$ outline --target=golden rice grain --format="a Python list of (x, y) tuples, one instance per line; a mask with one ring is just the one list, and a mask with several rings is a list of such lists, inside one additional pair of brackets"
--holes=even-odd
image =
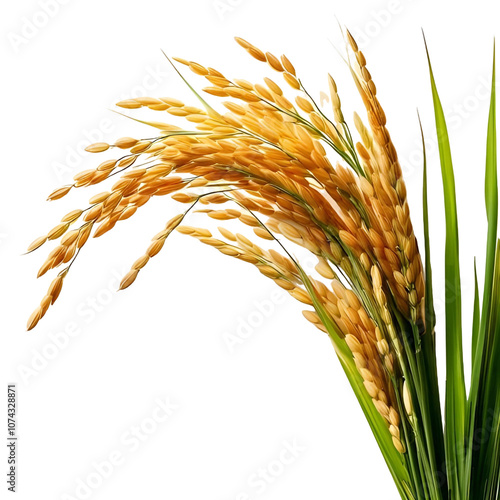
[(85, 148), (85, 151), (92, 153), (98, 153), (106, 151), (110, 146), (109, 144), (102, 142), (98, 143), (95, 143), (90, 145)]
[(114, 143), (115, 146), (121, 149), (129, 149), (134, 146), (139, 142), (137, 139), (135, 139), (128, 137), (124, 137), (119, 139)]
[(47, 240), (47, 236), (43, 236), (36, 239), (28, 246), (27, 251), (28, 253), (33, 251), (42, 246)]
[(71, 190), (72, 186), (65, 186), (55, 190), (48, 196), (48, 200), (50, 201), (59, 199), (63, 197)]

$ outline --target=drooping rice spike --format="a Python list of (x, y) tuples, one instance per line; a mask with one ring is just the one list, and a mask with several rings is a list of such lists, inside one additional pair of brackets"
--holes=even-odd
[[(142, 139), (123, 137), (110, 144), (98, 143), (87, 148), (91, 152), (116, 151), (118, 158), (104, 161), (94, 169), (76, 174), (73, 185), (54, 191), (49, 199), (59, 199), (72, 189), (106, 183), (108, 187), (91, 197), (87, 209), (71, 211), (48, 234), (34, 241), (29, 248), (31, 252), (50, 240), (58, 243), (40, 270), (40, 275), (69, 262), (29, 321), (28, 328), (34, 327), (59, 295), (63, 279), (90, 236), (99, 237), (111, 231), (117, 223), (135, 216), (154, 197), (170, 195), (176, 202), (190, 206), (179, 212), (151, 242), (144, 255), (138, 258), (120, 283), (120, 290), (131, 286), (151, 259), (161, 251), (173, 231), (193, 237), (224, 254), (251, 264), (302, 303), (312, 307), (304, 316), (332, 339), (362, 405), (376, 429), (377, 439), (386, 457), (391, 457), (398, 481), (409, 481), (399, 454), (414, 456), (415, 444), (405, 441), (407, 419), (401, 390), (394, 377), (406, 372), (399, 320), (420, 324), (424, 295), (422, 266), (406, 200), (406, 192), (395, 150), (386, 128), (385, 115), (377, 99), (375, 88), (361, 52), (351, 43), (357, 61), (351, 70), (368, 112), (368, 128), (357, 115), (354, 122), (363, 142), (355, 146), (343, 113), (335, 81), (329, 77), (333, 117), (326, 116), (307, 92), (290, 60), (261, 50), (242, 39), (236, 40), (248, 53), (280, 74), (296, 96), (287, 97), (286, 87), (267, 77), (255, 84), (242, 79), (229, 79), (216, 69), (185, 59), (175, 59), (211, 85), (203, 90), (214, 98), (223, 98), (220, 111), (208, 104), (186, 81), (202, 105), (194, 106), (169, 97), (142, 97), (119, 102), (118, 106), (131, 111), (142, 107), (187, 121), (187, 128), (158, 121), (135, 120), (154, 130), (155, 136)], [(241, 222), (259, 241), (280, 246), (279, 251), (256, 244), (249, 237), (220, 227), (220, 239), (207, 229), (188, 226), (189, 214), (194, 207), (209, 220)], [(309, 276), (286, 249), (296, 244), (312, 253), (317, 264)]]

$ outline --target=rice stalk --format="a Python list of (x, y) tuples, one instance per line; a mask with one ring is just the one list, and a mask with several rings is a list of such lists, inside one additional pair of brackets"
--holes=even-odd
[[(117, 153), (94, 168), (76, 174), (73, 183), (51, 192), (49, 200), (59, 200), (75, 189), (106, 183), (109, 187), (91, 197), (87, 207), (69, 212), (58, 224), (28, 246), (29, 253), (52, 241), (56, 243), (39, 270), (38, 277), (62, 267), (28, 322), (28, 331), (35, 327), (58, 297), (72, 265), (91, 236), (97, 238), (112, 230), (118, 223), (135, 216), (154, 196), (169, 196), (184, 207), (169, 220), (123, 278), (119, 289), (129, 288), (163, 249), (167, 239), (175, 232), (192, 237), (224, 254), (250, 264), (306, 307), (304, 318), (329, 336), (403, 499), (468, 498), (473, 464), (484, 463), (467, 449), (466, 426), (472, 431), (483, 421), (488, 408), (479, 407), (477, 421), (467, 422), (462, 358), (460, 297), (447, 304), (448, 379), (446, 398), (446, 435), (443, 430), (438, 388), (432, 296), (426, 166), (424, 161), (424, 200), (425, 270), (413, 227), (401, 167), (366, 59), (350, 33), (346, 32), (347, 64), (365, 109), (364, 117), (354, 113), (355, 138), (345, 117), (335, 79), (328, 75), (332, 112), (323, 111), (309, 94), (292, 62), (285, 56), (278, 57), (236, 37), (236, 42), (253, 58), (267, 65), (274, 73), (258, 84), (228, 77), (216, 69), (178, 57), (173, 60), (207, 82), (204, 98), (191, 86), (170, 59), (172, 65), (193, 92), (198, 102), (192, 105), (170, 97), (140, 97), (119, 102), (118, 107), (127, 110), (147, 108), (158, 113), (159, 121), (136, 120), (155, 130), (155, 138), (119, 137), (113, 144), (97, 143), (86, 148), (89, 153)], [(453, 174), (446, 125), (431, 72), (447, 208), (447, 276), (459, 288), (458, 251)], [(477, 390), (486, 387), (492, 395), (494, 382), (484, 372), (484, 348), (489, 357), (496, 356), (498, 344), (487, 340), (488, 321), (498, 324), (487, 303), (483, 307), (491, 321), (479, 313), (479, 297), (476, 293), (475, 354)], [(216, 235), (208, 228), (188, 226), (190, 214), (195, 211), (221, 224)], [(318, 263), (307, 273), (291, 249), (298, 246), (310, 252)], [(490, 288), (494, 274), (496, 227), (491, 226), (488, 249)], [(489, 189), (488, 217), (496, 223), (496, 191)], [(252, 237), (230, 231), (223, 222), (240, 223)], [(168, 115), (186, 120), (189, 129), (168, 123)], [(496, 183), (496, 164), (490, 159), (488, 174)], [(214, 98), (221, 100), (217, 109), (206, 102)], [(492, 444), (488, 449), (490, 459), (498, 449)]]

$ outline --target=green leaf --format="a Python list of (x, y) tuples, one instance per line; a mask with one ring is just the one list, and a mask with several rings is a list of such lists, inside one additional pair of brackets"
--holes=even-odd
[(487, 327), (488, 331), (488, 336), (491, 340), (491, 347), (485, 372), (486, 382), (484, 392), (481, 423), (476, 426), (476, 432), (482, 439), (473, 469), (474, 473), (472, 495), (489, 500), (497, 500), (500, 483), (500, 402), (499, 392), (500, 388), (498, 377), (498, 368), (500, 361), (500, 242), (497, 242), (496, 255), (491, 298), (491, 310), (490, 319)]
[[(497, 311), (494, 304), (496, 300), (494, 296), (494, 292), (498, 286), (498, 269), (495, 271), (495, 261), (497, 257), (498, 195), (496, 133), (495, 49), (493, 55), (492, 83), (487, 136), (485, 180), (485, 200), (488, 225), (485, 272), (483, 298), (478, 333), (474, 336), (472, 374), (468, 408), (469, 418), (469, 447), (467, 457), (467, 464), (473, 474), (471, 495), (475, 495), (490, 477), (484, 475), (487, 468), (495, 465), (494, 457), (489, 456), (488, 462), (485, 457), (488, 447), (483, 446), (474, 451), (472, 446), (474, 438), (478, 432), (482, 432), (489, 412), (496, 408), (500, 386), (496, 372), (498, 360), (496, 353), (500, 347), (500, 340), (497, 330)], [(483, 469), (478, 469), (478, 464), (484, 465)]]
[(475, 358), (479, 332), (480, 320), (480, 308), (479, 289), (478, 285), (477, 270), (476, 261), (474, 258), (474, 277), (475, 281), (474, 296), (473, 314), (472, 335), (472, 364)]
[[(425, 256), (425, 331), (421, 341), (422, 352), (417, 354), (422, 358), (424, 367), (422, 375), (425, 386), (422, 397), (426, 399), (422, 418), (425, 428), (425, 432), (429, 454), (429, 459), (434, 470), (444, 477), (446, 473), (446, 461), (438, 377), (435, 340), (435, 329), (436, 319), (433, 301), (433, 291), (429, 225), (427, 166), (427, 162), (424, 133), (419, 119), (422, 139), (423, 161), (423, 197), (422, 195)], [(447, 498), (448, 494), (447, 480), (443, 480), (440, 485), (436, 480), (435, 489), (440, 490), (442, 499)]]
[(495, 65), (493, 61), (492, 83), (490, 107), (488, 125), (485, 180), (485, 198), (488, 227), (484, 288), (480, 323), (472, 369), (471, 390), (469, 400), (469, 405), (475, 405), (480, 389), (484, 363), (488, 357), (489, 345), (489, 339), (487, 333), (487, 328), (491, 311), (491, 304), (497, 236), (498, 214), (498, 192), (496, 138), (496, 105), (495, 82)]
[(423, 161), (423, 198), (422, 196), (423, 210), (424, 240), (425, 250), (425, 275), (426, 279), (425, 286), (425, 310), (426, 332), (430, 332), (432, 337), (434, 338), (434, 331), (436, 320), (433, 299), (432, 270), (431, 264), (430, 247), (428, 200), (427, 165), (426, 152), (424, 135), (419, 116), (420, 127), (422, 139)]
[(426, 46), (428, 59), (441, 168), (443, 183), (446, 226), (445, 251), (446, 317), (446, 382), (445, 405), (445, 447), (447, 463), (448, 483), (451, 499), (463, 500), (461, 493), (460, 479), (463, 475), (464, 464), (465, 420), (466, 398), (463, 362), (461, 305), (461, 293), (459, 255), (458, 224), (454, 176), (450, 146), (445, 117), (436, 86), (428, 51)]

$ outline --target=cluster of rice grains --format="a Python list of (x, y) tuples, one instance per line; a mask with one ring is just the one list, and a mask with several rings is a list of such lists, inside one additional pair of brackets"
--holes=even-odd
[[(123, 149), (120, 159), (103, 161), (97, 168), (76, 174), (73, 184), (58, 189), (49, 196), (50, 201), (65, 196), (71, 189), (98, 184), (112, 177), (119, 178), (109, 190), (93, 196), (87, 209), (71, 211), (55, 228), (28, 247), (31, 252), (49, 240), (58, 241), (37, 275), (62, 267), (41, 303), (29, 319), (28, 329), (32, 329), (58, 297), (71, 265), (91, 234), (96, 238), (131, 216), (154, 196), (170, 195), (188, 208), (172, 218), (152, 240), (144, 255), (137, 260), (121, 283), (122, 289), (131, 285), (149, 260), (160, 252), (168, 236), (176, 229), (228, 255), (252, 264), (301, 302), (313, 307), (303, 315), (321, 330), (345, 340), (373, 404), (386, 422), (398, 452), (405, 454), (402, 418), (411, 424), (411, 397), (404, 383), (406, 370), (402, 323), (421, 334), (423, 328), (424, 279), (422, 265), (410, 218), (404, 182), (397, 155), (386, 126), (386, 120), (364, 57), (351, 36), (347, 34), (351, 53), (349, 66), (367, 111), (367, 127), (357, 114), (353, 119), (361, 140), (356, 144), (344, 119), (335, 81), (328, 77), (333, 114), (330, 119), (307, 93), (289, 59), (263, 52), (241, 38), (235, 39), (252, 57), (269, 65), (296, 95), (293, 103), (276, 82), (266, 77), (261, 85), (238, 79), (231, 80), (218, 71), (183, 59), (175, 59), (211, 84), (203, 91), (222, 100), (227, 112), (219, 113), (198, 96), (201, 108), (189, 106), (173, 98), (135, 98), (117, 104), (126, 109), (146, 108), (186, 119), (193, 124), (191, 131), (161, 122), (145, 122), (160, 131), (155, 139), (142, 140), (122, 138), (112, 145), (97, 143), (86, 149), (92, 153)], [(181, 225), (193, 208), (218, 221), (237, 219), (252, 229), (258, 239), (269, 240), (280, 250), (262, 248), (242, 235), (219, 227), (220, 236), (214, 236), (209, 230)], [(318, 260), (315, 277), (307, 275), (288, 251), (282, 237), (310, 251)], [(339, 161), (332, 164), (326, 151), (332, 149)], [(329, 318), (328, 324), (321, 319), (320, 308)]]

